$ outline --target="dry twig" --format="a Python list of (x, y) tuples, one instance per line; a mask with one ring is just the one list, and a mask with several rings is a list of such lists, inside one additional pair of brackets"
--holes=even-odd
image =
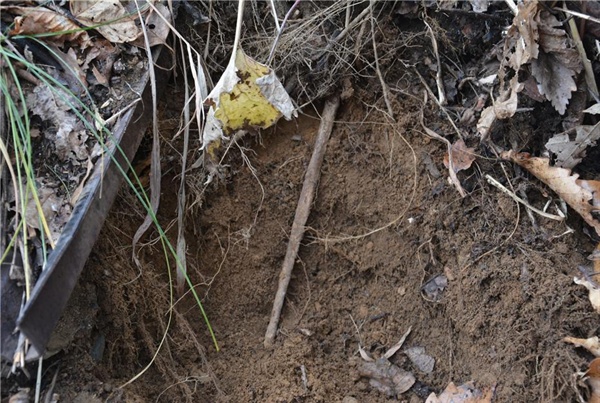
[(421, 110), (420, 118), (420, 122), (427, 135), (433, 138), (443, 142), (447, 144), (448, 160), (448, 169), (450, 178), (452, 182), (455, 186), (461, 196), (462, 197), (466, 197), (466, 192), (462, 187), (454, 169), (453, 162), (453, 154), (452, 145), (449, 140), (445, 138), (438, 134), (434, 131), (425, 126), (423, 118), (423, 111)]
[(283, 305), (300, 244), (304, 234), (306, 221), (307, 221), (320, 175), (320, 171), (325, 151), (333, 126), (334, 119), (340, 103), (339, 97), (336, 96), (327, 100), (324, 107), (321, 123), (310, 162), (307, 169), (292, 227), (285, 257), (279, 277), (279, 282), (268, 327), (265, 336), (264, 345), (268, 348), (272, 347), (275, 337)]

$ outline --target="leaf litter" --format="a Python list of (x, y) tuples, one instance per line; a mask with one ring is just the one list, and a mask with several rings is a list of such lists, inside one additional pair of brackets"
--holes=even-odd
[[(26, 108), (29, 139), (32, 157), (33, 181), (27, 176), (23, 184), (12, 184), (7, 198), (2, 200), (2, 204), (18, 215), (10, 220), (10, 228), (2, 228), (2, 237), (18, 234), (18, 219), (23, 218), (25, 223), (22, 233), (29, 243), (35, 245), (24, 267), (33, 267), (37, 276), (44, 267), (47, 256), (60, 237), (91, 174), (103, 168), (104, 149), (112, 143), (106, 134), (92, 134), (92, 127), (98, 130), (101, 121), (110, 130), (124, 107), (133, 99), (139, 97), (121, 77), (136, 69), (138, 78), (144, 65), (133, 41), (142, 34), (136, 23), (139, 17), (132, 2), (108, 1), (72, 1), (61, 5), (29, 6), (0, 5), (4, 24), (12, 19), (13, 25), (3, 38), (2, 49), (13, 56), (3, 58), (4, 62), (12, 62), (19, 78), (19, 90), (26, 94), (23, 106), (14, 82), (8, 80), (7, 85), (17, 109)], [(28, 190), (23, 211), (18, 211), (19, 203), (12, 187), (28, 189), (33, 185), (38, 195)], [(153, 43), (162, 43), (158, 38), (167, 32), (162, 21), (153, 20), (156, 36)], [(170, 14), (163, 9), (161, 13), (169, 19)], [(76, 16), (69, 16), (69, 5)], [(96, 31), (81, 29), (87, 25)], [(19, 163), (18, 159), (8, 161), (13, 164)], [(35, 69), (24, 64), (30, 62)], [(11, 144), (11, 151), (18, 146)], [(16, 245), (24, 244), (17, 239)], [(13, 63), (21, 57), (22, 62)], [(117, 62), (120, 69), (114, 68)]]

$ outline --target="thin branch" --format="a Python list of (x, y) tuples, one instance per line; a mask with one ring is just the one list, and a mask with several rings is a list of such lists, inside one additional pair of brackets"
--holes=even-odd
[(340, 102), (339, 97), (336, 96), (327, 100), (324, 107), (321, 123), (310, 162), (307, 170), (296, 211), (291, 231), (286, 254), (279, 277), (279, 283), (274, 302), (270, 320), (265, 336), (264, 344), (266, 348), (271, 348), (274, 342), (283, 305), (302, 238), (303, 238), (306, 224), (320, 176), (320, 172), (326, 148), (333, 126), (334, 121)]

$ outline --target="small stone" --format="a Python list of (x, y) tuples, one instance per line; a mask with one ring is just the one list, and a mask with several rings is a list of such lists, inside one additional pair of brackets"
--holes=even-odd
[(358, 403), (359, 401), (355, 397), (351, 396), (345, 396), (342, 401), (342, 403)]

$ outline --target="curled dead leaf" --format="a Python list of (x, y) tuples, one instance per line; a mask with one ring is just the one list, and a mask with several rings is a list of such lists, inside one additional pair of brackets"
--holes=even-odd
[(514, 18), (513, 23), (508, 32), (507, 38), (514, 44), (514, 50), (510, 56), (509, 64), (516, 72), (525, 64), (538, 57), (539, 49), (538, 41), (539, 37), (537, 22), (535, 18), (540, 6), (537, 1), (533, 0), (518, 4), (518, 13)]
[(586, 180), (582, 180), (578, 179), (579, 174), (571, 174), (570, 170), (563, 168), (551, 166), (548, 158), (533, 157), (526, 153), (518, 153), (512, 150), (510, 151), (501, 153), (501, 158), (511, 160), (526, 169), (547, 185), (555, 192), (592, 227), (593, 227), (600, 236), (600, 222), (592, 214), (600, 209), (600, 181)]
[[(471, 167), (472, 163), (475, 159), (475, 149), (467, 147), (463, 140), (460, 139), (453, 144), (452, 145), (452, 167), (455, 172), (468, 169)], [(444, 165), (449, 169), (449, 154), (447, 153), (444, 157)]]
[[(496, 119), (507, 119), (513, 116), (516, 112), (518, 104), (518, 94), (524, 87), (523, 83), (518, 83), (517, 76), (516, 76), (511, 79), (508, 88), (502, 90), (501, 94), (497, 99), (493, 101), (493, 105), (486, 108), (482, 111), (480, 118), (477, 124), (477, 129), (483, 142), (486, 139), (493, 124)], [(504, 82), (503, 74), (500, 81)]]
[(587, 382), (590, 387), (591, 391), (591, 395), (589, 399), (588, 398), (588, 403), (600, 403), (600, 358), (595, 358), (597, 359), (592, 360), (585, 374), (587, 377)]
[(64, 16), (54, 11), (41, 7), (9, 7), (0, 9), (20, 16), (14, 18), (14, 27), (10, 34), (13, 35), (36, 35), (54, 33), (56, 35), (47, 35), (44, 39), (62, 46), (65, 42), (69, 42), (79, 44), (83, 49), (89, 44), (90, 39), (86, 31), (81, 29), (78, 25)]

